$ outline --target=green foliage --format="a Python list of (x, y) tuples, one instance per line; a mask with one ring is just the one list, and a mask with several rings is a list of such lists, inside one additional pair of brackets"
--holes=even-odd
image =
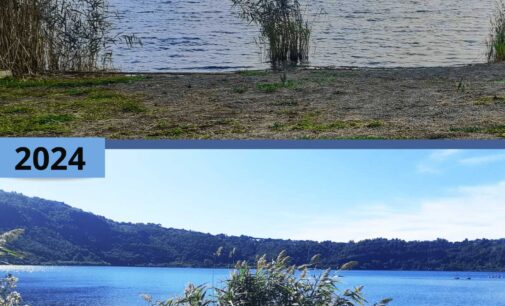
[(132, 77), (121, 75), (116, 76), (106, 75), (100, 76), (73, 78), (67, 76), (63, 77), (16, 79), (0, 80), (0, 103), (0, 116), (4, 119), (0, 121), (0, 135), (7, 136), (16, 136), (29, 134), (34, 135), (51, 133), (57, 136), (83, 126), (90, 126), (100, 120), (110, 119), (144, 112), (146, 107), (135, 97), (126, 95), (118, 91), (103, 87), (110, 84), (129, 83), (142, 80), (141, 76)]
[(2, 234), (0, 234), (0, 256), (3, 256), (8, 255), (20, 257), (21, 256), (17, 253), (7, 248), (7, 244), (17, 239), (24, 233), (24, 229), (15, 229)]
[[(374, 239), (348, 243), (282, 240), (278, 239), (261, 239), (245, 236), (213, 235), (190, 231), (162, 227), (155, 224), (142, 224), (120, 223), (76, 209), (64, 204), (0, 191), (0, 233), (22, 227), (26, 232), (15, 241), (10, 242), (9, 248), (16, 250), (23, 250), (23, 258), (10, 258), (11, 263), (32, 264), (86, 265), (149, 266), (218, 267), (228, 268), (239, 261), (255, 262), (257, 254), (266, 254), (270, 259), (284, 250), (291, 256), (291, 264), (300, 265), (309, 262), (313, 255), (320, 254), (319, 268), (350, 268), (342, 265), (353, 261), (361, 263), (353, 269), (370, 270), (481, 271), (505, 271), (505, 239), (495, 240), (480, 239), (471, 241), (451, 242), (441, 239), (433, 241), (411, 241), (380, 239)], [(220, 256), (214, 256), (218, 247), (222, 247)]]
[(55, 88), (67, 88), (86, 87), (117, 84), (124, 83), (129, 84), (138, 81), (144, 80), (145, 76), (106, 75), (99, 76), (63, 77), (30, 78), (14, 78), (0, 79), (0, 88), (13, 89), (26, 89), (40, 87), (48, 89)]
[(142, 298), (148, 303), (154, 306), (202, 306), (213, 305), (216, 303), (207, 297), (207, 288), (203, 285), (197, 287), (190, 283), (185, 290), (184, 296), (180, 297), (176, 297), (163, 302), (159, 301), (153, 304), (152, 297), (148, 295), (142, 295)]
[(487, 56), (489, 62), (498, 62), (505, 61), (505, 0), (497, 0), (495, 12), (491, 23), (492, 27), (491, 34), (489, 39), (487, 43), (488, 45), (488, 51)]
[(0, 280), (0, 306), (16, 306), (21, 305), (22, 301), (22, 297), (19, 293), (15, 291), (17, 284), (18, 279), (10, 274)]
[[(297, 266), (289, 264), (290, 259), (283, 250), (274, 260), (268, 261), (266, 255), (258, 258), (254, 270), (250, 268), (249, 264), (245, 261), (238, 262), (229, 277), (221, 288), (214, 288), (216, 295), (212, 298), (207, 297), (207, 289), (203, 286), (196, 287), (190, 284), (182, 297), (174, 298), (164, 302), (158, 302), (154, 305), (166, 306), (183, 305), (193, 306), (202, 305), (236, 305), (259, 306), (295, 305), (304, 306), (324, 306), (328, 305), (339, 306), (345, 306), (364, 305), (368, 304), (362, 293), (362, 287), (340, 291), (338, 287), (339, 281), (329, 270), (311, 275), (310, 267), (314, 267), (319, 256), (314, 256), (309, 264)], [(392, 299), (388, 299), (374, 305), (386, 306)]]
[(237, 86), (233, 88), (233, 90), (235, 93), (242, 94), (247, 92), (248, 90), (249, 89), (245, 86)]
[(296, 124), (289, 127), (289, 129), (294, 130), (300, 130), (316, 132), (321, 132), (341, 129), (352, 128), (358, 129), (365, 128), (378, 128), (383, 126), (384, 122), (377, 120), (336, 120), (329, 122), (325, 122), (321, 120), (317, 114), (309, 113), (302, 117)]
[(296, 87), (296, 82), (289, 80), (289, 81), (277, 83), (259, 83), (257, 84), (257, 88), (268, 93), (271, 93), (283, 88), (285, 88), (292, 89)]

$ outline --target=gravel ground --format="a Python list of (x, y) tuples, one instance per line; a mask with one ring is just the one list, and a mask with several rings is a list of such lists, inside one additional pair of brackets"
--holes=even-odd
[(410, 138), (423, 139), (446, 138), (470, 138), (481, 139), (505, 137), (505, 64), (483, 64), (462, 67), (397, 69), (325, 69), (292, 71), (289, 75), (290, 82), (285, 86), (281, 86), (279, 75), (269, 72), (246, 72), (226, 74), (180, 74), (150, 75), (146, 80), (126, 85), (117, 85), (121, 91), (142, 96), (148, 106), (156, 110), (155, 116), (149, 115), (124, 125), (129, 131), (115, 137), (122, 138), (203, 138), (226, 139), (269, 139), (356, 138), (363, 139), (386, 138)]

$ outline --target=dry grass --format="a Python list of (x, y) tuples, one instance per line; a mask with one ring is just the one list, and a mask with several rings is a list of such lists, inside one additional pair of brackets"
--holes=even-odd
[(32, 74), (44, 70), (45, 65), (44, 56), (44, 31), (42, 27), (42, 13), (36, 0), (2, 0), (2, 4), (0, 7), (0, 70), (10, 70), (16, 74)]
[(111, 54), (107, 44), (111, 41), (108, 35), (110, 27), (107, 5), (107, 0), (3, 0), (0, 9), (0, 70), (10, 70), (16, 75), (31, 75), (49, 72), (93, 71), (110, 67)]
[[(292, 80), (284, 85), (278, 82), (278, 73), (266, 72), (247, 72), (220, 74), (175, 74), (153, 75), (144, 79), (113, 75), (104, 75), (96, 77), (82, 77), (62, 76), (53, 78), (0, 81), (0, 136), (95, 136), (126, 139), (406, 139), (463, 138), (488, 139), (505, 137), (505, 91), (502, 84), (505, 79), (505, 63), (464, 67), (420, 69), (297, 70), (292, 73)], [(458, 91), (457, 86), (461, 77), (465, 77), (466, 91)]]

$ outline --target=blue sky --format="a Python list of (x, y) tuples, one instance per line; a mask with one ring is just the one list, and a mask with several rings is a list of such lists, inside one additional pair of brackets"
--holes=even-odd
[(505, 237), (505, 158), (505, 151), (411, 150), (302, 150), (242, 151), (182, 150), (178, 151), (110, 150), (107, 154), (106, 179), (64, 180), (40, 180), (0, 179), (0, 189), (56, 200), (118, 221), (159, 223), (163, 226), (188, 229), (216, 234), (245, 235), (260, 237), (343, 241), (381, 237), (411, 240), (445, 238), (451, 240)]

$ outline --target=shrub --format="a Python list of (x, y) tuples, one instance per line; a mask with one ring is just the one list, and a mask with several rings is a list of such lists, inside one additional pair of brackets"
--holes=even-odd
[[(0, 306), (19, 306), (22, 302), (22, 298), (20, 294), (15, 291), (18, 279), (13, 276), (9, 274), (5, 277), (0, 279)], [(8, 243), (16, 239), (25, 232), (21, 229), (17, 229), (1, 234), (0, 235), (0, 256), (10, 255), (13, 256), (19, 256), (18, 254), (11, 250), (6, 247)]]
[(16, 306), (21, 305), (22, 301), (21, 295), (17, 292), (15, 290), (17, 283), (18, 279), (9, 274), (4, 278), (0, 280), (0, 306)]
[(491, 22), (491, 33), (490, 37), (487, 42), (488, 48), (487, 56), (489, 62), (496, 62), (505, 61), (505, 0), (497, 0), (496, 5), (495, 12)]
[(10, 255), (12, 256), (19, 257), (21, 256), (17, 253), (7, 248), (6, 246), (8, 243), (13, 241), (20, 237), (24, 232), (24, 230), (22, 229), (15, 229), (2, 234), (0, 234), (0, 256)]
[[(224, 283), (222, 287), (214, 289), (215, 297), (208, 297), (206, 287), (189, 285), (186, 290), (184, 296), (171, 299), (165, 302), (158, 302), (152, 305), (163, 306), (194, 306), (217, 305), (276, 306), (280, 305), (319, 306), (331, 305), (336, 306), (347, 306), (364, 305), (368, 304), (363, 296), (361, 287), (350, 290), (339, 291), (338, 284), (338, 278), (332, 276), (330, 270), (311, 274), (309, 269), (315, 266), (319, 256), (312, 257), (311, 264), (298, 266), (289, 264), (289, 257), (282, 251), (275, 260), (268, 261), (265, 255), (256, 260), (255, 269), (251, 269), (247, 262), (243, 261), (237, 263), (229, 278)], [(380, 306), (386, 306), (391, 300), (387, 299), (373, 305)], [(146, 301), (153, 303), (149, 297), (145, 297)], [(345, 265), (351, 268), (354, 264)]]
[(274, 69), (281, 68), (285, 70), (287, 64), (296, 64), (307, 60), (309, 55), (309, 43), (311, 32), (308, 22), (304, 19), (299, 1), (295, 0), (232, 0), (233, 5), (240, 8), (240, 16), (248, 21), (260, 25), (260, 41), (268, 43), (268, 54), (271, 63)]

